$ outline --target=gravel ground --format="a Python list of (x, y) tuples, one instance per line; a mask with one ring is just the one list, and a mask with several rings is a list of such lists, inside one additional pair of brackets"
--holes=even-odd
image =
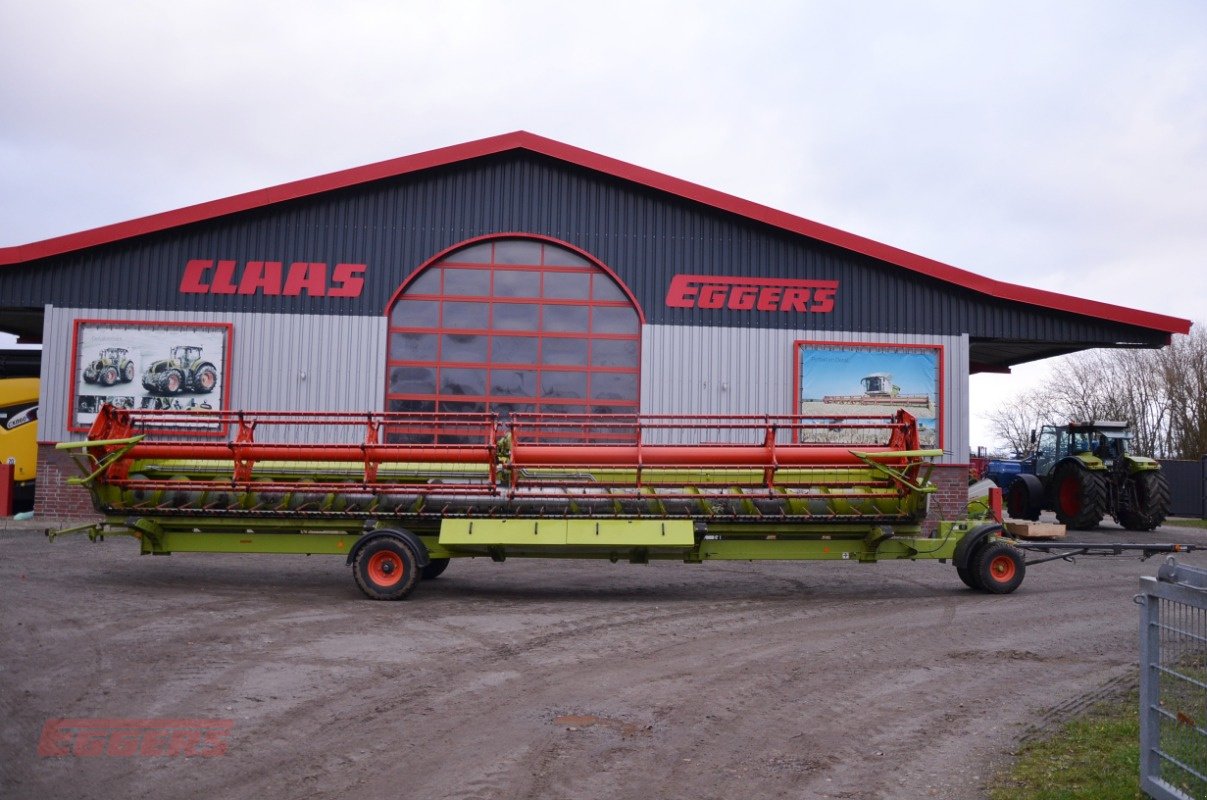
[[(423, 583), (406, 603), (376, 603), (362, 599), (340, 557), (189, 555), (139, 558), (132, 541), (117, 536), (97, 545), (75, 536), (49, 544), (40, 532), (9, 527), (0, 541), (0, 798), (316, 797), (521, 798), (976, 798), (1019, 739), (1133, 674), (1137, 660), (1137, 577), (1154, 574), (1160, 559), (1102, 558), (1036, 566), (1013, 596), (997, 597), (966, 591), (951, 567), (932, 563), (739, 563), (627, 565), (585, 561), (459, 560), (438, 580)], [(54, 718), (214, 719), (232, 721), (225, 756), (38, 756), (44, 724)], [(1078, 539), (1207, 542), (1207, 531), (1166, 527), (1151, 535), (1106, 528)], [(1181, 558), (1207, 567), (1207, 552)]]

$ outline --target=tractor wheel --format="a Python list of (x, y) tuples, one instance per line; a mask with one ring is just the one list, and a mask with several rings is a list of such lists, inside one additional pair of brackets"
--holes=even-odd
[(1059, 467), (1054, 474), (1052, 488), (1054, 510), (1059, 521), (1070, 529), (1081, 530), (1091, 530), (1097, 527), (1105, 514), (1107, 502), (1107, 487), (1104, 477), (1077, 464), (1070, 462)]
[(1022, 582), (1025, 576), (1025, 563), (1021, 551), (1004, 541), (991, 542), (980, 548), (975, 557), (975, 576), (981, 585), (977, 587), (992, 594), (1007, 594), (1013, 592)]
[(194, 382), (197, 391), (203, 393), (209, 393), (215, 388), (217, 381), (217, 373), (214, 367), (207, 365), (202, 367), (197, 371)]
[(421, 568), (421, 577), (425, 580), (431, 580), (436, 578), (442, 574), (448, 567), (451, 559), (447, 558), (431, 558), (428, 565)]
[(365, 595), (374, 600), (401, 600), (408, 596), (418, 581), (420, 570), (417, 557), (409, 545), (393, 537), (382, 537), (365, 545), (358, 553), (353, 568), (356, 583)]
[(1031, 474), (1018, 475), (1010, 484), (1006, 495), (1007, 507), (1007, 513), (1010, 518), (1035, 521), (1039, 519), (1043, 503), (1043, 491), (1042, 484), (1038, 478)]
[(1170, 501), (1170, 491), (1167, 481), (1161, 472), (1153, 470), (1135, 473), (1127, 478), (1123, 488), (1127, 508), (1121, 508), (1118, 521), (1127, 529), (1137, 531), (1150, 531), (1161, 525), (1168, 513)]
[(122, 373), (122, 381), (127, 383), (132, 382), (135, 376), (135, 368), (133, 362), (128, 362), (125, 367)]
[(86, 383), (91, 384), (96, 383), (97, 379), (96, 375), (89, 372), (88, 370), (83, 373), (83, 378)]
[(99, 375), (99, 380), (102, 385), (107, 386), (112, 386), (118, 381), (118, 372), (116, 367), (109, 366), (104, 368)]
[(172, 370), (167, 373), (163, 383), (165, 391), (169, 394), (176, 394), (181, 391), (183, 384), (183, 375), (177, 370)]

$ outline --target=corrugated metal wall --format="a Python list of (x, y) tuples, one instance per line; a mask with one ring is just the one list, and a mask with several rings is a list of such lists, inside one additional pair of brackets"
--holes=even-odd
[(969, 451), (968, 408), (968, 337), (869, 334), (865, 332), (823, 332), (801, 329), (766, 329), (646, 325), (642, 335), (641, 409), (647, 414), (794, 414), (795, 342), (802, 340), (871, 343), (942, 345), (944, 401), (942, 412), (944, 435), (944, 463), (967, 464)]
[[(231, 371), (231, 409), (366, 411), (381, 410), (384, 392), (386, 321), (384, 317), (349, 317), (272, 314), (121, 310), (88, 308), (47, 308), (41, 377), (43, 404), (39, 410), (39, 438), (45, 442), (85, 438), (67, 431), (68, 423), (73, 324), (75, 319), (99, 319), (174, 322), (217, 322), (233, 324)], [(294, 441), (316, 441), (330, 437), (300, 429)]]

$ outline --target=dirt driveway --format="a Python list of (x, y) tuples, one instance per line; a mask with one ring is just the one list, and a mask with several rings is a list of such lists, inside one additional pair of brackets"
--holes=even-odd
[[(141, 557), (124, 537), (94, 545), (79, 537), (48, 544), (38, 532), (7, 530), (0, 540), (0, 797), (495, 798), (974, 798), (983, 794), (989, 771), (1025, 733), (1128, 675), (1137, 662), (1137, 576), (1154, 573), (1160, 560), (1092, 559), (1034, 567), (1017, 594), (996, 598), (967, 591), (950, 568), (936, 563), (635, 565), (571, 561), (455, 561), (442, 578), (422, 584), (408, 602), (363, 601), (341, 559), (332, 557), (193, 555)], [(38, 756), (38, 737), (52, 718), (230, 720), (225, 756)], [(1207, 544), (1207, 532), (1166, 527), (1155, 539)], [(1122, 540), (1140, 535), (1109, 529), (1093, 537)], [(1207, 553), (1182, 558), (1207, 567)]]

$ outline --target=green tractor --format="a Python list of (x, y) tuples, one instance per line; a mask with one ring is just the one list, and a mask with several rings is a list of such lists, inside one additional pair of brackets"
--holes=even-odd
[(183, 392), (209, 393), (216, 387), (219, 373), (213, 364), (202, 359), (202, 348), (195, 346), (174, 346), (171, 350), (170, 358), (153, 362), (142, 376), (142, 384), (147, 391), (156, 395), (174, 395)]
[(101, 350), (98, 354), (98, 358), (90, 362), (83, 372), (83, 378), (85, 382), (91, 384), (98, 383), (106, 387), (114, 385), (119, 382), (126, 383), (131, 382), (135, 375), (135, 366), (133, 362), (128, 356), (128, 349), (119, 347), (109, 347)]
[(1032, 431), (1033, 454), (1019, 462), (1019, 472), (1007, 487), (1007, 508), (1011, 518), (1037, 520), (1042, 509), (1054, 511), (1059, 521), (1071, 529), (1093, 530), (1107, 514), (1126, 529), (1149, 532), (1159, 526), (1167, 516), (1170, 503), (1170, 489), (1155, 459), (1129, 454), (1126, 446), (1131, 434), (1127, 423), (1096, 421), (1043, 426), (1037, 436)]

